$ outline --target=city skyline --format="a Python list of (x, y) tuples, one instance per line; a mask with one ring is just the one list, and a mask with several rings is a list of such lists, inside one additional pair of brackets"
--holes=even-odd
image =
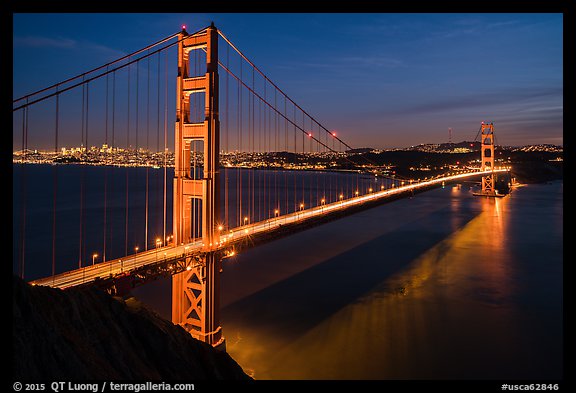
[[(452, 141), (472, 140), (481, 121), (494, 121), (498, 144), (513, 146), (545, 143), (563, 145), (563, 113), (562, 14), (188, 14), (13, 14), (13, 94), (15, 98), (113, 60), (177, 31), (184, 24), (191, 33), (213, 22), (237, 45), (285, 92), (324, 125), (334, 130), (353, 147), (390, 148), (448, 141), (450, 128)], [(171, 108), (168, 112), (168, 134), (171, 138), (174, 113)], [(173, 101), (174, 93), (169, 79), (168, 99)], [(61, 145), (80, 145), (67, 141), (62, 131)], [(14, 148), (18, 146), (18, 130), (13, 130)]]

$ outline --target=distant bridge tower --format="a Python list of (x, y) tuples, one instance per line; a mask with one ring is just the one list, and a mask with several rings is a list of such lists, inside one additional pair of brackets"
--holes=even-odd
[[(494, 130), (493, 123), (487, 123), (481, 122), (481, 171), (494, 170)], [(494, 173), (482, 177), (482, 195), (495, 195), (495, 182)]]
[[(221, 261), (215, 250), (219, 239), (217, 227), (219, 218), (219, 122), (218, 93), (219, 89), (218, 68), (218, 32), (213, 24), (205, 30), (191, 36), (183, 29), (178, 36), (178, 64), (175, 137), (175, 158), (173, 218), (173, 240), (175, 245), (185, 244), (193, 241), (192, 227), (193, 215), (191, 204), (193, 198), (200, 202), (202, 219), (201, 234), (204, 245), (204, 257), (195, 265), (190, 265), (188, 270), (173, 276), (172, 297), (172, 321), (181, 325), (196, 338), (214, 346), (219, 346), (224, 343), (221, 330), (219, 312), (220, 271)], [(204, 155), (202, 179), (196, 179), (191, 173), (191, 162), (190, 151), (191, 141), (202, 141)], [(195, 77), (189, 77), (189, 53), (195, 50), (206, 50), (206, 75)], [(203, 122), (191, 123), (190, 105), (191, 94), (205, 93), (205, 117)]]

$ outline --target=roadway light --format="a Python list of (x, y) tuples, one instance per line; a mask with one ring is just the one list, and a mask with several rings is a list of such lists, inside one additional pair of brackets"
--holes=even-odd
[(277, 209), (274, 210), (275, 217), (279, 216), (279, 210)]
[(223, 226), (221, 225), (219, 225), (218, 228), (219, 231), (222, 231), (223, 230)]
[(355, 191), (355, 195), (358, 196), (359, 195), (359, 191)]
[(246, 225), (248, 220), (248, 217), (244, 217), (244, 225)]
[(96, 254), (95, 252), (92, 256), (92, 265), (94, 265), (95, 261), (95, 260), (98, 256), (97, 252)]
[(304, 208), (304, 203), (301, 203), (300, 206), (300, 210), (303, 210)]
[(159, 237), (158, 239), (157, 237), (156, 242), (156, 249), (155, 258), (157, 262), (158, 251), (159, 246), (160, 247), (162, 243)]

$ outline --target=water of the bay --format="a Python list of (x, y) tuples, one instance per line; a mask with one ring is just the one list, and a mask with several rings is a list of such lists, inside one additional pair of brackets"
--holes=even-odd
[[(13, 164), (13, 272), (29, 280), (49, 276), (106, 260), (120, 258), (155, 247), (157, 239), (161, 241), (172, 233), (172, 193), (174, 172), (173, 168), (124, 167), (79, 165)], [(220, 222), (226, 230), (251, 222), (258, 222), (279, 214), (287, 214), (303, 208), (308, 208), (350, 197), (357, 191), (363, 193), (391, 186), (390, 179), (354, 172), (298, 171), (236, 168), (222, 168), (220, 172), (221, 202)], [(200, 237), (200, 214), (192, 223), (192, 233)], [(194, 198), (191, 203), (193, 211), (201, 212), (200, 203)], [(195, 178), (202, 178), (202, 172), (198, 170)]]
[[(249, 373), (257, 379), (470, 379), (542, 380), (559, 379), (563, 377), (563, 182), (522, 186), (506, 197), (494, 199), (473, 196), (469, 183), (441, 188), (389, 203), (256, 247), (224, 262), (222, 278), (222, 323), (228, 353)], [(133, 294), (170, 319), (171, 280), (160, 280), (134, 290)]]
[[(468, 184), (438, 189), (370, 209), (249, 250), (225, 263), (222, 278), (222, 324), (229, 354), (255, 379), (472, 379), (541, 380), (560, 379), (563, 375), (563, 192), (563, 183), (522, 186), (506, 197), (495, 199), (474, 197)], [(139, 289), (136, 294), (170, 318), (169, 280)]]
[(381, 206), (310, 230), (245, 253), (225, 268), (223, 279), (224, 304), (223, 321), (229, 353), (257, 379), (553, 379), (562, 377), (563, 335), (562, 321), (563, 225), (562, 183), (523, 186), (507, 197), (495, 199), (474, 197), (467, 186), (439, 189)]

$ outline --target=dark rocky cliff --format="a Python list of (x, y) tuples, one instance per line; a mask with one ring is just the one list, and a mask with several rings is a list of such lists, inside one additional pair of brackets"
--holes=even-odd
[(15, 380), (163, 380), (227, 380), (250, 379), (229, 355), (193, 338), (182, 328), (162, 318), (132, 298), (126, 300), (112, 297), (100, 290), (92, 288), (62, 290), (30, 285), (15, 277), (13, 281), (13, 376)]

